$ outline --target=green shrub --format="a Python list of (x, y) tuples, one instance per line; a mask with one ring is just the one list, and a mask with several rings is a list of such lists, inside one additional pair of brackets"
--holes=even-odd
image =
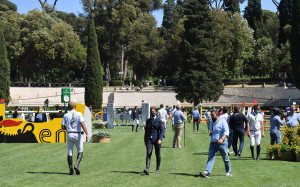
[(103, 86), (109, 86), (109, 81), (103, 81)]
[(142, 81), (140, 80), (137, 80), (133, 81), (133, 84), (137, 87), (141, 85), (142, 83)]
[(112, 134), (110, 132), (104, 131), (96, 131), (92, 133), (92, 136), (101, 137), (111, 137)]
[(124, 83), (124, 81), (122, 80), (112, 80), (110, 83), (111, 86), (122, 86)]

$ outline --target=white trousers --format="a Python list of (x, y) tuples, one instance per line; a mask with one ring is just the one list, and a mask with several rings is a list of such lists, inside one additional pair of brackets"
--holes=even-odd
[(73, 149), (74, 145), (76, 146), (78, 154), (79, 152), (83, 152), (83, 142), (81, 140), (81, 134), (79, 133), (68, 133), (67, 138), (68, 151), (68, 155), (72, 156), (73, 154)]
[(132, 121), (132, 124), (133, 126), (135, 121), (137, 125), (139, 125), (139, 121), (140, 120), (136, 119)]
[(167, 122), (166, 121), (162, 121), (165, 129), (167, 129)]
[(258, 131), (250, 131), (250, 146), (254, 146), (255, 145), (255, 141), (257, 146), (260, 145), (261, 139), (261, 132), (260, 130)]

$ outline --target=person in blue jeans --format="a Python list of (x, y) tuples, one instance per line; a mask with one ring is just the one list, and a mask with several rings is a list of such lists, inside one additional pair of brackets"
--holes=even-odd
[[(241, 156), (244, 145), (244, 136), (247, 129), (247, 122), (248, 122), (246, 117), (244, 114), (240, 113), (240, 108), (239, 106), (235, 106), (234, 109), (234, 113), (235, 114), (231, 115), (229, 122), (230, 129), (232, 129), (233, 138), (232, 145), (235, 156)], [(239, 149), (237, 151), (237, 148), (238, 138), (240, 141)]]
[(197, 108), (198, 107), (194, 107), (194, 109), (191, 115), (191, 116), (193, 120), (193, 131), (195, 131), (195, 125), (197, 125), (197, 131), (199, 131), (199, 127), (200, 119), (200, 117), (201, 119), (200, 114)]
[(230, 124), (230, 118), (232, 114), (233, 116), (232, 108), (231, 110), (230, 108), (229, 113), (227, 120), (227, 123), (229, 127), (229, 131), (228, 142), (228, 154), (230, 157), (230, 151), (229, 151), (233, 141), (233, 132), (229, 124)]
[(276, 107), (273, 111), (272, 115), (271, 113), (270, 122), (271, 126), (270, 127), (270, 133), (271, 143), (269, 144), (274, 145), (275, 141), (277, 143), (275, 144), (280, 144), (281, 138), (280, 126), (283, 125), (284, 125), (284, 119), (282, 119), (279, 117), (280, 113), (280, 110), (277, 108)]
[(223, 159), (225, 165), (226, 175), (227, 176), (232, 176), (231, 171), (231, 165), (230, 160), (228, 154), (228, 144), (227, 137), (229, 134), (229, 130), (227, 122), (223, 119), (219, 118), (216, 111), (212, 110), (211, 114), (212, 120), (210, 124), (210, 129), (209, 133), (211, 137), (211, 141), (209, 149), (209, 154), (206, 168), (204, 172), (200, 172), (200, 177), (210, 178), (210, 175), (212, 171), (216, 154), (219, 151)]

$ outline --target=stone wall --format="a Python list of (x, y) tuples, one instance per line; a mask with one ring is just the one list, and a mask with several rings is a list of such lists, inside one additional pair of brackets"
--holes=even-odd
[[(241, 103), (243, 102), (250, 103), (255, 100), (262, 104), (269, 105), (290, 105), (291, 103), (300, 101), (300, 91), (295, 88), (284, 89), (283, 87), (262, 87), (240, 88), (226, 87), (223, 94), (217, 102), (202, 103), (203, 106), (214, 105), (212, 106), (230, 105), (234, 103)], [(103, 96), (103, 104), (105, 105), (109, 102), (114, 102), (116, 108), (127, 106), (127, 107), (140, 106), (142, 101), (148, 102), (153, 106), (157, 107), (162, 103), (170, 106), (174, 104), (180, 104), (188, 106), (193, 105), (189, 103), (181, 103), (176, 100), (176, 93), (173, 91), (159, 91), (144, 91), (140, 92), (130, 91), (131, 92), (123, 91), (104, 91)], [(10, 106), (34, 106), (43, 105), (45, 100), (49, 99), (50, 106), (57, 105), (61, 105), (61, 88), (14, 87), (10, 87), (11, 99)], [(71, 88), (71, 100), (84, 104), (84, 88)]]

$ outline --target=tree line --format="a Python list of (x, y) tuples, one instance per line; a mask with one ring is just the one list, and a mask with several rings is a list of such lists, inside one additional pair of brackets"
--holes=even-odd
[[(297, 63), (298, 35), (292, 34), (297, 32), (297, 1), (289, 0), (273, 1), (278, 10), (276, 13), (261, 9), (261, 0), (248, 0), (248, 4), (245, 10), (240, 10), (240, 4), (245, 0), (167, 0), (163, 3), (159, 0), (107, 0), (103, 1), (91, 0), (82, 0), (83, 12), (77, 16), (75, 14), (62, 12), (55, 9), (56, 0), (53, 5), (49, 5), (46, 0), (41, 1), (42, 11), (36, 9), (21, 15), (17, 13), (17, 7), (7, 0), (0, 0), (0, 26), (3, 31), (6, 43), (7, 57), (10, 64), (10, 80), (16, 82), (20, 81), (29, 82), (61, 82), (84, 81), (87, 58), (89, 20), (93, 20), (95, 25), (99, 53), (104, 81), (122, 80), (129, 84), (129, 80), (153, 80), (157, 77), (167, 77), (176, 87), (178, 99), (193, 102), (196, 106), (199, 102), (216, 100), (222, 94), (224, 80), (240, 79), (253, 76), (266, 77), (278, 81), (295, 78)], [(151, 11), (164, 9), (162, 26), (158, 27)]]

